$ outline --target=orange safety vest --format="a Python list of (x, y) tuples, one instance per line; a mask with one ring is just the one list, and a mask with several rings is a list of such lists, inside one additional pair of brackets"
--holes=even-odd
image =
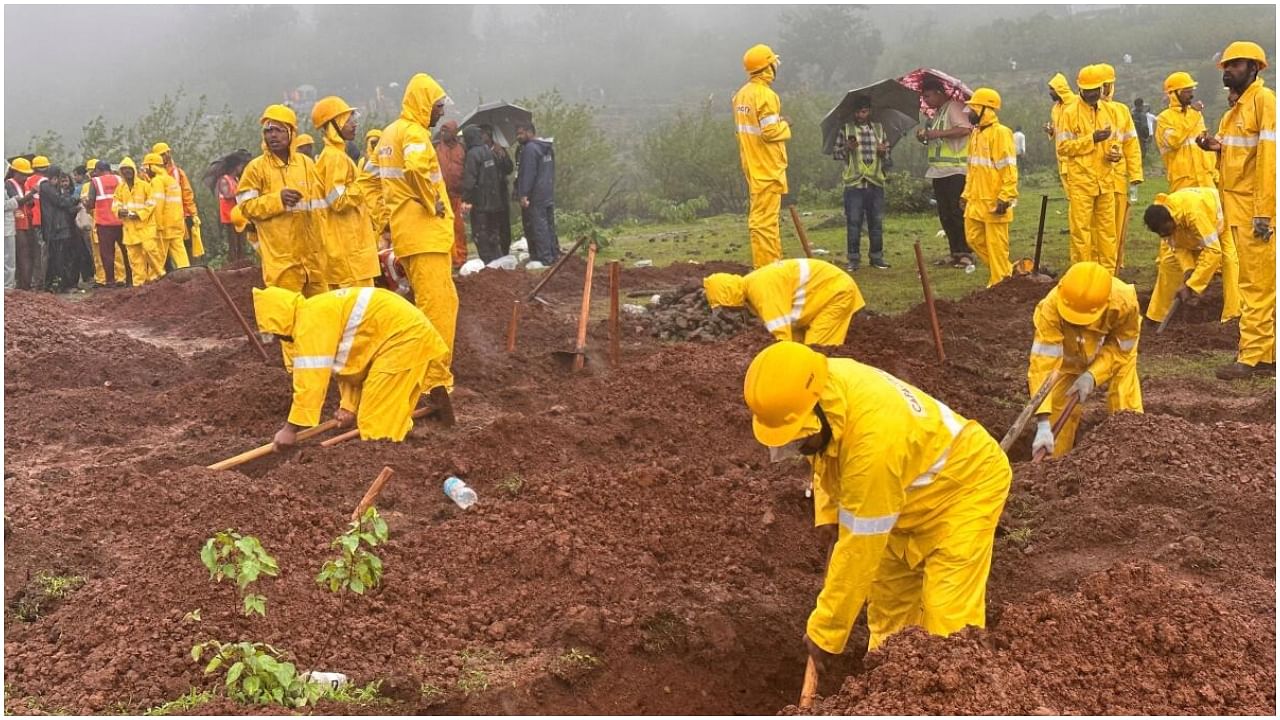
[(39, 194), (39, 184), (47, 180), (45, 176), (37, 173), (30, 176), (27, 180), (25, 186), (26, 194), (34, 196), (34, 201), (30, 204), (29, 221), (31, 227), (38, 227), (42, 226), (42, 218)]
[(94, 208), (94, 223), (99, 226), (122, 226), (122, 220), (111, 210), (116, 188), (121, 181), (120, 177), (114, 174), (93, 176), (92, 180), (96, 194)]
[[(26, 209), (20, 206), (14, 213), (16, 230), (25, 230), (30, 229)], [(11, 177), (6, 180), (16, 192), (16, 197), (20, 200), (26, 195), (22, 183)]]
[(226, 183), (231, 198), (224, 198), (219, 192), (219, 206), (220, 222), (223, 224), (232, 224), (231, 213), (236, 204), (236, 200), (235, 196), (237, 191), (238, 181), (236, 177), (230, 174), (222, 176), (221, 181)]

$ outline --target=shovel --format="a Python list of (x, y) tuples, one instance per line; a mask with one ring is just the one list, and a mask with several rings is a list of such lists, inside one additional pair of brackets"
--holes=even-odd
[(1000, 447), (1007, 454), (1009, 449), (1021, 434), (1034, 413), (1051, 391), (1059, 376), (1059, 370), (1053, 370), (1020, 413), (1012, 426), (1000, 442)]
[(1181, 297), (1175, 296), (1164, 318), (1159, 324), (1156, 331), (1157, 334), (1161, 334), (1165, 329), (1182, 303)]
[[(233, 468), (256, 459), (272, 454), (275, 450), (275, 444), (272, 442), (251, 450), (213, 464), (206, 468), (212, 470), (224, 470)], [(296, 436), (296, 440), (300, 442), (321, 433), (326, 432), (337, 427), (337, 421), (330, 420), (313, 427), (299, 431)]]
[(585, 347), (593, 277), (594, 261), (597, 250), (597, 245), (593, 241), (588, 247), (584, 285), (575, 349), (571, 352), (563, 351), (556, 351), (551, 354), (561, 360), (572, 357), (574, 370), (583, 370), (586, 360)]
[[(1074, 395), (1070, 395), (1058, 419), (1052, 426), (1052, 431), (1055, 439), (1078, 404), (1078, 398)], [(1032, 462), (1037, 463), (1042, 461), (1048, 456), (1047, 452), (1040, 450), (1033, 455)]]

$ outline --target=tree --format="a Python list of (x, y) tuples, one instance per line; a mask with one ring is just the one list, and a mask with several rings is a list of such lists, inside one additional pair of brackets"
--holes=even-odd
[(810, 79), (817, 90), (831, 90), (868, 80), (883, 49), (880, 33), (865, 15), (866, 6), (850, 5), (806, 5), (789, 9), (780, 14), (780, 45), (778, 50), (784, 61), (783, 72), (796, 79)]
[(556, 165), (556, 207), (567, 210), (594, 213), (606, 211), (609, 204), (618, 198), (623, 186), (624, 173), (615, 148), (597, 124), (595, 110), (586, 104), (568, 104), (556, 89), (530, 99), (518, 100), (518, 104), (531, 110), (539, 135), (545, 138), (554, 138)]

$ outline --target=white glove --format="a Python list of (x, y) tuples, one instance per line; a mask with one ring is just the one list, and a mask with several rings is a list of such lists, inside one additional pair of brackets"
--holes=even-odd
[(1067, 394), (1076, 396), (1079, 403), (1084, 403), (1095, 388), (1096, 382), (1090, 371), (1081, 374), (1069, 389)]
[(1042, 450), (1048, 454), (1052, 454), (1054, 449), (1055, 441), (1051, 426), (1048, 419), (1043, 419), (1038, 421), (1036, 434), (1032, 445), (1032, 453), (1034, 454)]

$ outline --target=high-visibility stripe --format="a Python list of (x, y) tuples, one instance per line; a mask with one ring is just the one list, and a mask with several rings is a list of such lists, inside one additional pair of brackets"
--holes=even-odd
[(355, 304), (344, 329), (342, 337), (333, 361), (333, 373), (337, 374), (344, 369), (359, 326), (363, 320), (368, 305), (374, 293), (374, 288), (362, 288), (359, 293)]
[(1121, 340), (1117, 340), (1117, 343), (1121, 350), (1126, 352), (1130, 351), (1134, 347), (1135, 347), (1138, 341), (1135, 337), (1134, 339)]
[(1125, 141), (1131, 139), (1137, 139), (1136, 131), (1128, 131), (1117, 134), (1117, 141)]
[(1240, 136), (1232, 135), (1224, 135), (1220, 140), (1221, 144), (1225, 146), (1244, 147), (1255, 147), (1259, 141), (1259, 135)]
[(776, 317), (766, 322), (766, 329), (771, 332), (799, 321), (805, 305), (807, 291), (806, 287), (811, 275), (811, 269), (807, 259), (800, 259), (795, 261), (799, 264), (798, 284), (793, 296), (793, 302), (790, 312), (784, 315)]
[(739, 124), (737, 127), (737, 132), (753, 135), (762, 135), (762, 130), (757, 126)]
[(252, 189), (248, 189), (237, 193), (236, 197), (237, 203), (242, 203), (260, 196), (259, 191)]
[(1063, 347), (1061, 343), (1053, 344), (1034, 342), (1030, 354), (1051, 357), (1062, 357), (1063, 353)]
[(896, 514), (870, 517), (859, 517), (845, 509), (841, 508), (838, 512), (839, 523), (845, 527), (852, 535), (869, 536), (890, 533), (900, 515)]
[(1054, 137), (1057, 142), (1061, 142), (1073, 139), (1077, 136), (1073, 133), (1068, 131), (1064, 131), (1059, 133)]
[(994, 166), (997, 169), (1003, 169), (1003, 168), (1017, 165), (1017, 160), (1016, 156), (1007, 156), (1007, 157), (996, 160)]
[(425, 143), (410, 143), (403, 146), (402, 153), (406, 157), (413, 153), (422, 152), (426, 150), (427, 146)]
[(394, 178), (399, 179), (404, 177), (404, 171), (402, 168), (382, 167), (380, 169), (380, 177), (385, 178)]
[(1218, 233), (1214, 232), (1203, 238), (1201, 242), (1202, 246), (1209, 247), (1219, 244), (1219, 238)]
[(295, 370), (302, 369), (330, 369), (333, 363), (333, 359), (327, 356), (298, 356), (293, 359), (293, 367)]
[(1273, 130), (1259, 130), (1259, 141), (1266, 141), (1275, 142), (1276, 138), (1275, 131)]
[(760, 118), (759, 123), (760, 128), (762, 129), (778, 122), (780, 118), (777, 114), (773, 114)]
[(443, 180), (443, 176), (441, 172), (437, 170), (427, 173), (427, 180), (433, 183), (438, 183)]

